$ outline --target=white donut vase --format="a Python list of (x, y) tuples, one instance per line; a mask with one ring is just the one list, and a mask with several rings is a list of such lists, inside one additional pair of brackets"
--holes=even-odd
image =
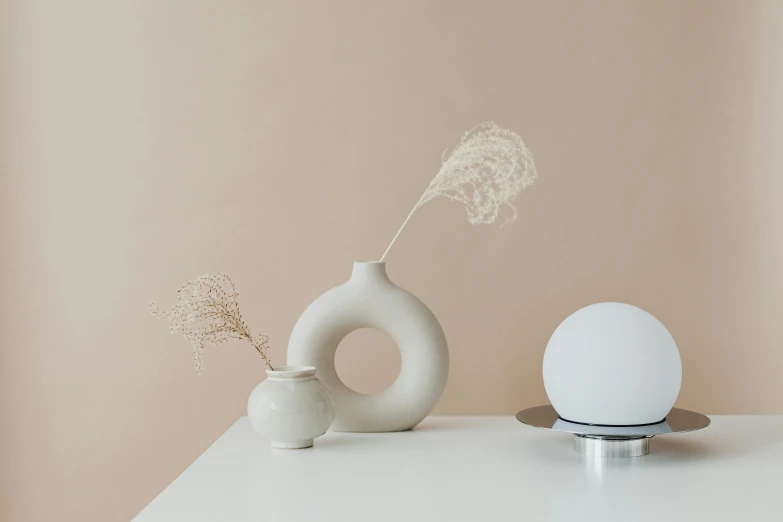
[[(317, 376), (330, 390), (335, 400), (336, 416), (331, 428), (335, 431), (356, 432), (385, 432), (409, 430), (423, 420), (436, 404), (446, 384), (449, 362), (447, 343), (442, 329), (434, 315), (418, 298), (391, 282), (386, 274), (385, 262), (355, 262), (350, 280), (324, 293), (307, 308), (297, 322), (292, 332), (288, 347), (288, 364), (317, 367)], [(335, 367), (335, 356), (338, 345), (345, 336), (359, 328), (373, 328), (388, 334), (400, 349), (401, 365), (399, 376), (390, 387), (374, 395), (361, 394), (348, 388), (338, 377)]]

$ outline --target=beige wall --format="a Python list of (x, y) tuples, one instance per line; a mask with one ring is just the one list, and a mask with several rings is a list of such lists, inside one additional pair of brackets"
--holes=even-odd
[[(274, 361), (283, 361), (288, 334), (301, 311), (322, 291), (347, 279), (352, 260), (377, 258), (437, 168), (442, 154), (473, 124), (490, 119), (520, 132), (535, 155), (541, 178), (519, 201), (520, 221), (503, 229), (470, 227), (461, 208), (440, 200), (421, 209), (389, 256), (389, 275), (432, 307), (448, 335), (452, 359), (449, 383), (435, 414), (508, 414), (546, 400), (539, 369), (546, 340), (560, 321), (579, 307), (606, 299), (629, 302), (645, 308), (665, 322), (681, 348), (685, 376), (679, 405), (711, 413), (783, 413), (781, 190), (783, 118), (783, 2), (672, 2), (373, 2), (152, 0), (0, 1), (0, 409), (1, 521), (127, 521), (243, 413), (248, 392), (264, 376), (261, 362), (250, 347), (235, 343), (207, 353), (205, 374), (196, 378), (187, 344), (146, 314), (150, 298), (169, 305), (180, 282), (207, 271), (224, 270), (236, 279), (248, 323), (272, 336)], [(339, 370), (350, 384), (367, 391), (392, 381), (400, 358), (381, 334), (358, 332), (339, 351)]]

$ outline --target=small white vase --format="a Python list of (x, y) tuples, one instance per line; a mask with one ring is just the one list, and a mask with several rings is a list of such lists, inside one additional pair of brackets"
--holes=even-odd
[(335, 416), (333, 399), (328, 389), (315, 377), (316, 368), (308, 366), (285, 366), (267, 371), (267, 378), (255, 387), (248, 400), (248, 415), (252, 426), (259, 434), (271, 440), (273, 448), (296, 449), (311, 447), (315, 438), (324, 434), (333, 422)]
[[(446, 338), (435, 316), (419, 299), (390, 281), (383, 262), (355, 262), (350, 279), (345, 283), (324, 293), (305, 310), (293, 329), (288, 346), (288, 364), (311, 365), (318, 368), (318, 376), (335, 396), (336, 418), (331, 430), (349, 432), (385, 432), (409, 430), (421, 421), (435, 406), (446, 384), (449, 364), (449, 357)], [(399, 376), (389, 388), (375, 395), (362, 394), (348, 388), (337, 375), (334, 360), (337, 348), (342, 339), (351, 332), (361, 328), (374, 328), (388, 334), (399, 348), (401, 355), (401, 367)]]

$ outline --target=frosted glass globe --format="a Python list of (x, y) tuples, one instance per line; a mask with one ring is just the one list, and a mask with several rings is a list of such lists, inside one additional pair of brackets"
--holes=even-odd
[(675, 341), (664, 325), (648, 312), (631, 305), (620, 303), (599, 303), (582, 308), (565, 319), (556, 329), (547, 345), (543, 362), (543, 375), (545, 388), (552, 405), (562, 419), (578, 423), (623, 426), (657, 423), (663, 420), (674, 405), (680, 390), (682, 375), (681, 359)]

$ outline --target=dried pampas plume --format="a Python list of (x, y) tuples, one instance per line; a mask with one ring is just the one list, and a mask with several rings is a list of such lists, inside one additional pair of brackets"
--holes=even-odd
[(217, 345), (232, 339), (240, 339), (249, 342), (258, 352), (269, 369), (273, 369), (266, 353), (269, 339), (266, 335), (253, 335), (243, 320), (237, 299), (238, 294), (230, 277), (223, 273), (219, 272), (213, 275), (203, 275), (195, 280), (188, 282), (179, 289), (176, 303), (169, 311), (162, 311), (152, 302), (149, 307), (150, 312), (158, 318), (168, 322), (170, 333), (181, 333), (193, 348), (196, 370), (200, 374), (203, 368), (203, 348), (206, 344)]
[(513, 213), (506, 221), (514, 221), (518, 215), (512, 202), (520, 192), (533, 183), (537, 176), (532, 156), (519, 135), (490, 122), (479, 125), (466, 133), (457, 147), (448, 155), (444, 154), (444, 159), (440, 170), (411, 211), (394, 237), (381, 258), (382, 262), (397, 238), (416, 210), (429, 201), (441, 196), (461, 203), (466, 207), (470, 224), (491, 224), (496, 220), (503, 205), (508, 206)]

